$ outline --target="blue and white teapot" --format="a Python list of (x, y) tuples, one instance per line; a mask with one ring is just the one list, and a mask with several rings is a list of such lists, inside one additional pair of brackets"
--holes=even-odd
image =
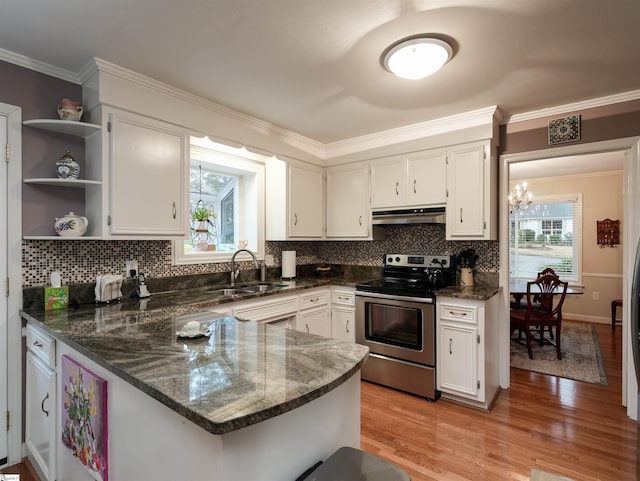
[(84, 235), (88, 226), (88, 221), (86, 217), (74, 215), (73, 211), (61, 217), (55, 219), (54, 227), (57, 234), (64, 237), (79, 237)]

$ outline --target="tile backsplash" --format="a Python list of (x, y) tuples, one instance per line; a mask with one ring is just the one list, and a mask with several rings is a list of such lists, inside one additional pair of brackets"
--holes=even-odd
[[(172, 265), (171, 241), (77, 240), (24, 240), (22, 246), (22, 281), (23, 287), (48, 285), (51, 271), (60, 271), (64, 284), (87, 283), (94, 282), (97, 275), (107, 273), (121, 273), (124, 269), (122, 259), (138, 259), (140, 272), (151, 278), (213, 273), (230, 271), (229, 263), (182, 265)], [(296, 250), (297, 265), (321, 264), (319, 263), (350, 265), (381, 266), (383, 253), (391, 252), (402, 253), (455, 254), (471, 247), (480, 255), (477, 265), (477, 272), (497, 272), (499, 268), (499, 243), (495, 241), (445, 241), (445, 225), (425, 225), (419, 226), (387, 227), (385, 241), (306, 241), (266, 242), (266, 254), (273, 255), (276, 267), (280, 266), (281, 251), (286, 250)]]

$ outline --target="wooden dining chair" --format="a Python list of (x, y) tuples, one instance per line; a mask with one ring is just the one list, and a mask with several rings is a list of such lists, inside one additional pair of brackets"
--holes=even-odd
[[(561, 361), (561, 337), (562, 307), (565, 299), (568, 286), (568, 282), (561, 281), (557, 275), (550, 273), (539, 276), (536, 280), (527, 283), (527, 309), (511, 310), (510, 315), (511, 332), (518, 330), (524, 331), (529, 358), (533, 359), (531, 343), (532, 337), (532, 329), (539, 334), (539, 342), (542, 346), (545, 341), (555, 346), (557, 353), (557, 359)], [(544, 337), (545, 328), (555, 328), (555, 339), (548, 339)], [(559, 296), (558, 300), (554, 302), (554, 296)]]

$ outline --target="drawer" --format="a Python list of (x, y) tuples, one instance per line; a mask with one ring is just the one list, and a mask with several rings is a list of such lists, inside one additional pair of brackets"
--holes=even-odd
[(332, 293), (332, 301), (331, 299), (332, 304), (342, 305), (349, 306), (355, 306), (355, 294), (353, 291), (335, 290)]
[(443, 320), (467, 323), (472, 324), (477, 324), (478, 320), (477, 311), (477, 306), (472, 306), (441, 303), (439, 309), (439, 319)]
[(328, 289), (324, 289), (319, 291), (313, 291), (306, 293), (300, 295), (300, 310), (311, 308), (316, 306), (328, 304)]
[(55, 369), (56, 362), (55, 357), (55, 340), (40, 329), (28, 323), (26, 333), (26, 339), (27, 347), (31, 352), (45, 363), (46, 363), (48, 367)]

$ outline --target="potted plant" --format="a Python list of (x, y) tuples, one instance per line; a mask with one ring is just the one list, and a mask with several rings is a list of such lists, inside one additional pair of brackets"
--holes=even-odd
[(204, 206), (196, 206), (192, 213), (192, 218), (195, 223), (194, 227), (194, 231), (204, 233), (208, 232), (208, 226), (209, 218), (214, 215), (211, 210)]

